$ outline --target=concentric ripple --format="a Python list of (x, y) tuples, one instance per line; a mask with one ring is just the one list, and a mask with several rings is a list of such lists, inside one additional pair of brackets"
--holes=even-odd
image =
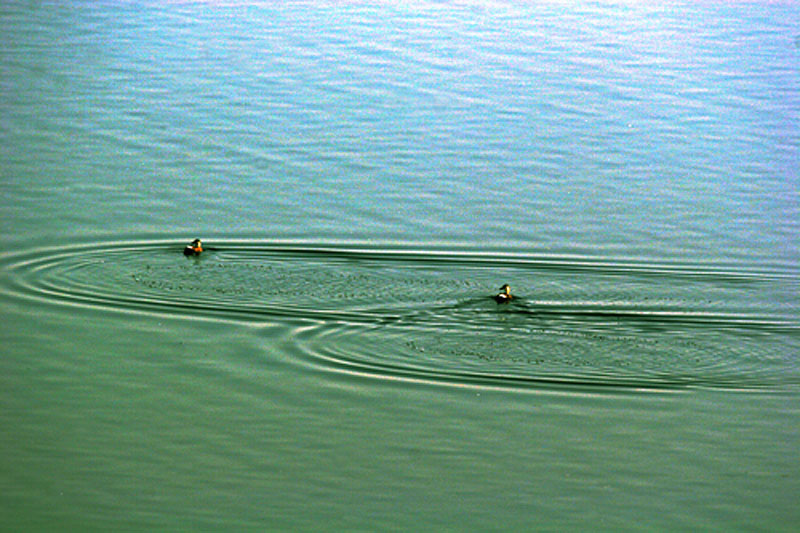
[[(494, 256), (465, 252), (220, 242), (199, 258), (183, 258), (179, 244), (152, 241), (35, 249), (0, 256), (2, 298), (38, 305), (74, 305), (122, 312), (151, 313), (196, 319), (236, 321), (256, 325), (275, 322), (287, 324), (285, 340), (300, 364), (340, 373), (486, 387), (539, 388), (612, 388), (616, 390), (677, 390), (693, 387), (767, 389), (800, 384), (797, 356), (800, 346), (796, 309), (797, 279), (787, 275), (669, 265), (615, 263), (552, 257)], [(497, 305), (489, 296), (506, 281), (518, 296), (510, 305)]]

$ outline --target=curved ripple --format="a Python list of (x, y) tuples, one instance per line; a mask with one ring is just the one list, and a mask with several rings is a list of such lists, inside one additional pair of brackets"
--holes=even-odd
[[(797, 280), (787, 276), (692, 268), (516, 256), (496, 257), (467, 253), (261, 245), (238, 242), (222, 243), (199, 258), (184, 258), (175, 244), (151, 241), (34, 249), (0, 256), (2, 296), (43, 304), (64, 304), (257, 324), (274, 320), (303, 324), (289, 337), (303, 363), (333, 371), (395, 379), (432, 381), (462, 385), (542, 388), (566, 387), (671, 390), (694, 386), (722, 388), (769, 388), (798, 383), (796, 305), (788, 295), (796, 294)], [(510, 281), (520, 294), (533, 295), (499, 307), (488, 296), (500, 281)]]

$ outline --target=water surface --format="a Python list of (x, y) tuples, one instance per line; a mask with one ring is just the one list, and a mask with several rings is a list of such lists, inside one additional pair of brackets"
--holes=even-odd
[[(7, 3), (0, 11), (0, 187), (0, 304), (2, 310), (0, 507), (10, 529), (546, 529), (797, 529), (800, 325), (798, 319), (798, 77), (800, 11), (790, 4), (671, 3), (665, 6), (602, 2), (585, 4), (493, 2), (393, 4), (185, 2), (105, 5), (78, 1), (52, 4)], [(180, 251), (193, 237), (203, 237), (208, 252), (188, 259)], [(490, 298), (502, 283), (510, 283), (516, 299), (500, 306)]]

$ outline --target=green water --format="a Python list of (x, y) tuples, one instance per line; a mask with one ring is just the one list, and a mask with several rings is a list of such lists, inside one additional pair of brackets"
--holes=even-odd
[[(0, 512), (3, 530), (796, 530), (800, 523), (798, 258), (798, 10), (790, 4), (630, 4), (422, 3), (407, 8), (391, 4), (225, 3), (10, 3), (0, 8), (0, 238)], [(203, 237), (206, 252), (186, 258), (180, 251), (193, 237)], [(500, 306), (490, 297), (507, 282), (516, 298)]]

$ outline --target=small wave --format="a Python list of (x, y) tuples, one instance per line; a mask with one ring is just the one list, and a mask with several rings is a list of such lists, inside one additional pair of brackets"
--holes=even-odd
[[(303, 334), (291, 337), (303, 362), (333, 371), (399, 379), (520, 388), (588, 388), (624, 390), (671, 390), (701, 387), (758, 389), (798, 383), (796, 305), (784, 294), (797, 288), (795, 279), (749, 272), (717, 271), (687, 266), (648, 266), (644, 264), (581, 261), (558, 258), (511, 256), (492, 257), (467, 252), (274, 245), (222, 241), (198, 258), (183, 258), (180, 245), (159, 241), (125, 243), (104, 243), (35, 249), (0, 255), (2, 297), (40, 305), (65, 305), (100, 308), (120, 313), (147, 313), (208, 320), (225, 320), (258, 325), (265, 322), (304, 323)], [(521, 296), (508, 305), (496, 305), (489, 296), (500, 282), (510, 282)]]

